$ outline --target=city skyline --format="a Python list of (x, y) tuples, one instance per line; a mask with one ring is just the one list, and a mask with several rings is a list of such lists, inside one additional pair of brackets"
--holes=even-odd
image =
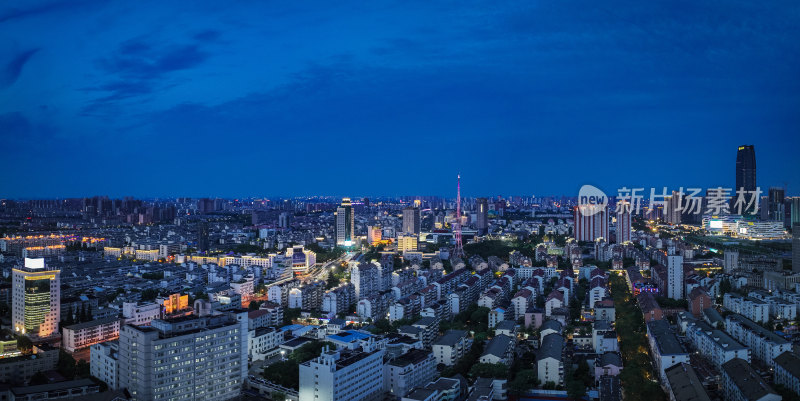
[(242, 196), (326, 194), (425, 194), (450, 196), (452, 176), (462, 173), (467, 197), (492, 194), (573, 194), (585, 183), (610, 191), (623, 186), (731, 186), (736, 146), (753, 144), (758, 155), (758, 182), (762, 188), (786, 185), (790, 195), (800, 188), (800, 160), (792, 152), (800, 146), (800, 93), (797, 3), (780, 2), (767, 10), (756, 3), (619, 6), (615, 3), (549, 4), (373, 4), (307, 9), (297, 4), (236, 5), (202, 2), (189, 9), (177, 4), (132, 6), (96, 1), (32, 1), (20, 6), (0, 6), (0, 136), (5, 142), (4, 173), (0, 174), (2, 197), (139, 196)]

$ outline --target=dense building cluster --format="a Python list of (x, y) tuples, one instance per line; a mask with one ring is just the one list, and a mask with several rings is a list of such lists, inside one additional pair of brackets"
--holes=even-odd
[[(772, 399), (799, 390), (797, 313), (800, 306), (799, 226), (788, 240), (784, 218), (795, 221), (794, 199), (771, 190), (763, 220), (781, 228), (769, 242), (753, 234), (759, 226), (732, 234), (716, 223), (683, 221), (673, 198), (632, 211), (622, 200), (588, 206), (570, 197), (444, 198), (433, 197), (351, 198), (114, 200), (102, 197), (48, 201), (0, 201), (0, 265), (5, 280), (0, 285), (4, 332), (0, 344), (0, 379), (13, 397), (68, 394), (95, 396), (102, 389), (121, 399), (156, 400), (263, 398), (302, 401), (398, 399), (412, 401), (504, 400), (516, 397), (619, 399), (634, 392), (658, 399)], [(750, 185), (749, 161), (742, 164), (743, 185)], [(754, 210), (737, 221), (757, 221)]]

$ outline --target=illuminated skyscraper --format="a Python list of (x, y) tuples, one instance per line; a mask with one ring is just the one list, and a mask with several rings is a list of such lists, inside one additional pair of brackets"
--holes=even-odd
[(354, 217), (353, 210), (350, 198), (343, 198), (341, 206), (337, 208), (336, 215), (336, 242), (337, 246), (343, 246), (348, 247), (353, 245), (354, 233)]
[(421, 222), (420, 212), (419, 208), (415, 207), (407, 207), (403, 209), (403, 223), (402, 231), (405, 233), (420, 234), (420, 220)]
[[(757, 186), (756, 179), (756, 161), (754, 147), (753, 145), (743, 145), (738, 147), (736, 163), (736, 185), (733, 191), (734, 195), (740, 188), (744, 188), (745, 191), (755, 191)], [(756, 213), (752, 206), (751, 208), (744, 211), (743, 214), (751, 214)]]
[(37, 336), (41, 338), (49, 337), (58, 333), (58, 327), (60, 319), (60, 270), (48, 268), (43, 258), (32, 259), (25, 258), (24, 266), (12, 269), (13, 290), (12, 313), (12, 325), (15, 332), (32, 336)]

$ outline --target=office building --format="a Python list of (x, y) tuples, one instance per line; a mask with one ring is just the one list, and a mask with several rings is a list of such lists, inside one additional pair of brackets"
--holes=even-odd
[(13, 284), (12, 297), (12, 325), (15, 332), (31, 336), (43, 338), (57, 335), (60, 318), (60, 270), (48, 267), (43, 258), (34, 259), (26, 258), (22, 267), (12, 269), (12, 280)]
[(477, 198), (476, 203), (476, 228), (479, 235), (487, 234), (488, 226), (488, 200), (485, 198)]
[(791, 227), (795, 224), (800, 224), (800, 196), (796, 196), (791, 199), (790, 208), (789, 227)]
[(397, 236), (397, 251), (401, 253), (408, 251), (416, 251), (418, 248), (418, 239), (417, 235), (411, 234), (401, 234)]
[(679, 300), (684, 299), (684, 281), (683, 258), (681, 255), (668, 255), (667, 258), (668, 263), (667, 270), (667, 296), (672, 299)]
[[(753, 145), (743, 145), (738, 147), (736, 162), (736, 185), (733, 190), (734, 195), (741, 189), (748, 191), (755, 191), (757, 187), (756, 176), (756, 159)], [(755, 214), (754, 204), (751, 208), (746, 210), (743, 207), (742, 214)], [(736, 196), (730, 201), (735, 203)], [(732, 212), (736, 208), (731, 208)]]
[(600, 238), (608, 240), (609, 238), (608, 210), (607, 206), (588, 205), (582, 205), (574, 207), (574, 236), (577, 241), (594, 241)]
[(353, 209), (350, 198), (343, 198), (341, 205), (336, 210), (336, 242), (337, 246), (349, 247), (354, 245), (354, 216)]
[(767, 204), (762, 206), (766, 211), (767, 219), (771, 221), (776, 221), (782, 224), (784, 223), (785, 215), (785, 190), (781, 187), (769, 187), (768, 193)]
[(420, 209), (416, 207), (407, 207), (403, 209), (402, 218), (402, 230), (404, 233), (419, 234), (421, 231), (421, 220)]
[(299, 401), (354, 401), (379, 400), (383, 398), (384, 379), (383, 362), (384, 351), (371, 339), (364, 343), (361, 350), (332, 350), (325, 346), (320, 356), (300, 365)]
[(195, 315), (153, 320), (150, 327), (127, 325), (120, 330), (119, 349), (119, 388), (126, 388), (135, 400), (178, 399), (228, 400), (238, 396), (247, 373), (248, 320), (246, 311), (199, 316)]
[(382, 228), (379, 226), (368, 226), (367, 231), (367, 242), (371, 245), (376, 245), (381, 242), (382, 238)]

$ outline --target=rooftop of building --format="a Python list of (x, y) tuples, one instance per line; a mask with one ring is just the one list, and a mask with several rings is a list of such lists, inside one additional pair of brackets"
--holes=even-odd
[(433, 343), (433, 345), (438, 345), (453, 346), (462, 338), (467, 338), (467, 331), (463, 330), (449, 330), (446, 332)]
[(562, 355), (564, 342), (564, 338), (560, 334), (551, 333), (544, 337), (538, 353), (537, 354), (537, 361), (547, 358), (553, 358), (557, 360), (562, 360)]
[(542, 323), (540, 327), (540, 332), (549, 329), (554, 330), (560, 333), (562, 329), (562, 325), (558, 320), (550, 319)]
[(492, 355), (503, 358), (511, 345), (514, 341), (513, 338), (503, 334), (501, 334), (492, 338), (487, 345), (485, 351), (484, 349), (483, 355)]
[(422, 317), (412, 324), (415, 326), (430, 326), (435, 325), (437, 321), (436, 318), (432, 317)]
[(737, 314), (732, 314), (728, 316), (727, 315), (727, 319), (738, 322), (746, 326), (750, 330), (755, 332), (762, 337), (764, 337), (777, 344), (785, 344), (789, 342), (782, 337), (773, 332), (750, 320), (741, 315)]
[(460, 379), (454, 378), (441, 377), (435, 381), (429, 383), (424, 387), (427, 389), (444, 391), (452, 389), (461, 385)]
[(666, 320), (653, 320), (647, 323), (648, 330), (655, 340), (662, 356), (665, 355), (670, 355), (685, 354), (686, 352), (683, 348)]
[(790, 374), (796, 378), (800, 378), (800, 357), (796, 354), (792, 352), (788, 351), (778, 356), (775, 360), (776, 365), (781, 367), (785, 370)]
[(731, 380), (743, 395), (744, 399), (753, 400), (757, 400), (770, 394), (776, 394), (774, 390), (767, 384), (761, 376), (756, 373), (749, 363), (742, 359), (738, 358), (734, 358), (723, 364), (722, 365), (722, 370)]
[(390, 365), (402, 367), (405, 366), (418, 364), (424, 361), (430, 357), (431, 353), (430, 351), (413, 348), (412, 349), (396, 358), (392, 359), (389, 363)]
[(108, 324), (121, 320), (117, 317), (110, 317), (108, 318), (104, 318), (80, 323), (63, 327), (67, 329), (75, 331), (97, 326)]
[(668, 382), (668, 385), (677, 400), (694, 401), (711, 401), (695, 371), (689, 364), (679, 363), (665, 370), (665, 374)]
[(598, 359), (600, 366), (606, 366), (611, 365), (620, 367), (622, 366), (622, 362), (620, 354), (616, 352), (606, 352), (601, 355)]
[(437, 391), (433, 389), (420, 388), (417, 388), (402, 398), (417, 401), (422, 401), (426, 400), (434, 394)]
[(516, 328), (517, 324), (515, 321), (511, 320), (502, 320), (495, 326), (495, 330), (499, 330), (514, 331)]
[(329, 338), (333, 340), (348, 343), (364, 340), (372, 336), (369, 334), (353, 330), (348, 330), (335, 334), (331, 334), (327, 336)]
[(99, 385), (90, 379), (80, 379), (78, 380), (74, 380), (56, 383), (45, 384), (32, 386), (16, 387), (12, 387), (10, 391), (16, 396), (21, 396), (38, 393), (70, 389), (80, 387), (97, 387), (99, 390)]

